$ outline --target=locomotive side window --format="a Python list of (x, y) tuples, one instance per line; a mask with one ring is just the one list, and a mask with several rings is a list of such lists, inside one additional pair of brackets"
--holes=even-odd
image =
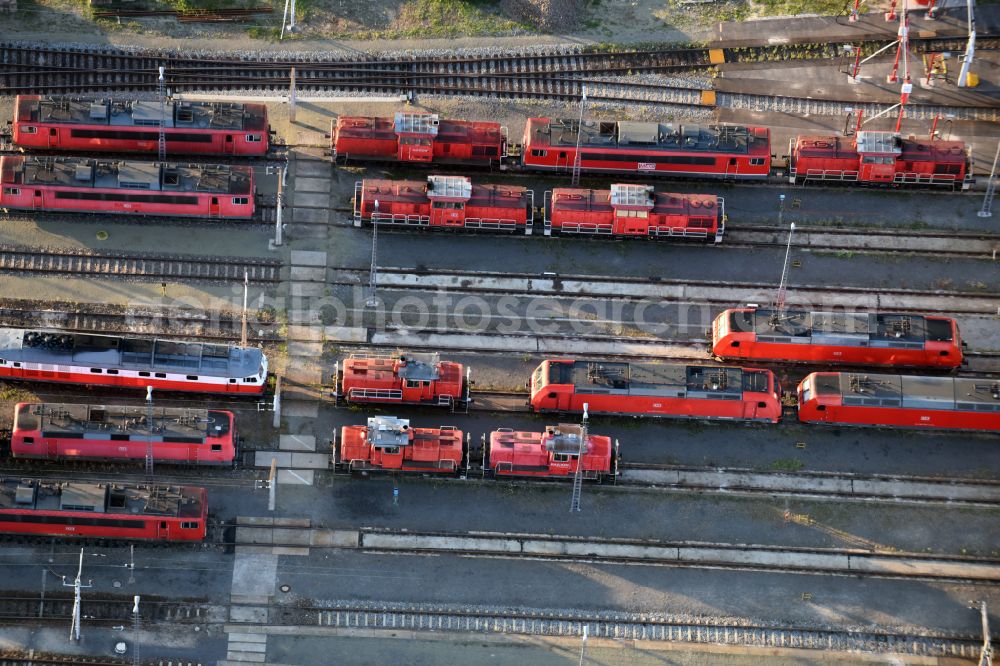
[(100, 374), (102, 371), (102, 369), (98, 368), (91, 368), (90, 371), (91, 373)]
[(194, 375), (187, 375), (186, 378), (187, 380), (192, 381), (198, 381), (199, 377)]
[(31, 126), (26, 126), (22, 128), (22, 132), (23, 132), (27, 134), (36, 134), (37, 132), (37, 127)]
[(221, 452), (222, 448), (222, 446), (218, 444), (215, 444), (211, 445), (211, 450), (215, 452)]
[(181, 521), (180, 525), (181, 529), (198, 529), (198, 522)]
[(34, 442), (34, 438), (32, 437), (24, 437), (22, 441), (23, 441), (24, 444), (33, 444)]
[(760, 166), (765, 164), (765, 159), (763, 158), (750, 158), (748, 163), (752, 166)]
[(20, 195), (20, 189), (18, 188), (4, 188), (3, 193), (7, 195)]
[(235, 205), (246, 205), (249, 201), (249, 197), (234, 197), (231, 202)]
[(761, 401), (759, 402), (758, 403), (758, 408), (766, 408), (767, 406), (766, 402)]
[(249, 142), (260, 142), (261, 140), (261, 136), (259, 135), (253, 134), (249, 134), (247, 135), (246, 136), (246, 141)]
[(533, 157), (546, 157), (547, 155), (547, 150), (534, 149), (530, 152)]
[(141, 377), (150, 377), (151, 373), (147, 371), (139, 371), (138, 374)]
[(110, 369), (106, 370), (106, 373), (110, 375), (116, 375), (118, 374), (118, 370), (116, 369)]
[(166, 374), (165, 373), (161, 373), (157, 372), (159, 373), (155, 373), (155, 377), (158, 378), (166, 378)]
[(49, 133), (50, 136), (57, 136), (57, 129), (55, 128), (50, 128)]

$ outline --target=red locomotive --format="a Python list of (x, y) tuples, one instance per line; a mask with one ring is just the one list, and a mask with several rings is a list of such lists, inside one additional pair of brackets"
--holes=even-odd
[(331, 150), (334, 161), (373, 160), (414, 163), (497, 165), (507, 156), (507, 129), (494, 122), (443, 120), (436, 114), (397, 112), (393, 118), (340, 116), (331, 125)]
[(530, 404), (535, 412), (582, 412), (586, 403), (591, 414), (617, 414), (685, 418), (722, 419), (778, 423), (781, 415), (780, 389), (772, 372), (768, 370), (653, 363), (634, 363), (603, 361), (577, 361), (560, 359), (543, 361), (533, 373), (530, 382)]
[(798, 386), (799, 418), (801, 422), (870, 426), (991, 431), (1000, 431), (1000, 380), (967, 378), (911, 376), (820, 372), (808, 375)]
[(213, 465), (233, 463), (236, 453), (236, 438), (233, 413), (228, 411), (196, 409), (154, 408), (152, 425), (148, 424), (146, 407), (113, 406), (72, 404), (33, 404), (21, 403), (16, 406), (11, 442), (11, 454), (16, 458), (96, 460), (124, 461), (145, 459), (148, 441), (152, 438), (154, 460), (158, 462)]
[(40, 157), (0, 156), (0, 208), (39, 211), (57, 211), (197, 217), (228, 219), (248, 219), (254, 216), (255, 200), (253, 169), (247, 166), (210, 166), (108, 161), (75, 157)]
[(815, 181), (827, 181), (896, 186), (906, 185), (941, 186), (957, 189), (968, 189), (973, 181), (971, 156), (964, 142), (929, 139), (905, 138), (892, 132), (876, 131), (859, 131), (852, 138), (833, 135), (801, 135), (791, 140), (789, 148), (789, 181), (793, 184)]
[(205, 538), (207, 521), (207, 494), (204, 488), (183, 486), (142, 486), (106, 483), (61, 482), (48, 480), (12, 479), (0, 479), (0, 533), (98, 538), (133, 539), (164, 541), (200, 541)]
[(924, 367), (955, 369), (963, 363), (963, 349), (957, 323), (953, 318), (887, 313), (810, 312), (795, 310), (769, 310), (756, 307), (726, 310), (712, 322), (713, 355), (725, 360), (737, 360)]
[(613, 475), (617, 448), (607, 436), (587, 434), (582, 457), (580, 453), (584, 430), (579, 424), (560, 424), (547, 427), (544, 432), (521, 432), (506, 428), (497, 429), (490, 434), (488, 447), (484, 451), (484, 469), (488, 469), (496, 476), (516, 476), (550, 478), (563, 478), (572, 477), (576, 474), (578, 465), (582, 465), (581, 476), (586, 479), (601, 480)]
[(448, 361), (441, 361), (437, 354), (407, 354), (389, 355), (353, 354), (337, 366), (337, 396), (351, 403), (375, 403), (418, 404), (451, 407), (468, 404), (470, 387), (469, 372), (462, 364)]
[[(62, 99), (30, 95), (19, 95), (16, 100), (13, 124), (13, 142), (18, 146), (31, 149), (55, 149), (71, 151), (157, 153), (161, 121), (161, 105), (153, 101), (129, 101)], [(183, 102), (167, 101), (162, 111), (166, 151), (170, 154), (203, 154), (260, 156), (268, 153), (270, 138), (267, 111), (265, 104), (217, 102)]]
[(409, 420), (393, 417), (377, 416), (368, 418), (367, 425), (347, 426), (342, 428), (339, 442), (334, 442), (335, 467), (353, 472), (380, 471), (393, 471), (438, 474), (454, 474), (466, 467), (464, 439), (463, 432), (451, 426), (442, 426), (438, 428), (410, 428)]
[(525, 128), (522, 152), (522, 163), (525, 168), (569, 172), (573, 169), (578, 144), (580, 152), (579, 168), (583, 171), (614, 172), (720, 178), (742, 180), (761, 180), (769, 177), (771, 161), (770, 133), (767, 128), (719, 125), (708, 126), (664, 124), (655, 122), (605, 121), (584, 122), (581, 130), (578, 121), (543, 118), (529, 118)]
[(724, 199), (715, 195), (656, 193), (652, 186), (631, 184), (612, 184), (610, 190), (597, 190), (557, 188), (545, 194), (544, 234), (549, 236), (553, 232), (565, 234), (586, 234), (654, 238), (689, 238), (721, 242), (725, 231)]
[(0, 328), (0, 379), (53, 382), (143, 389), (149, 385), (158, 390), (259, 395), (265, 391), (267, 377), (267, 359), (260, 349), (230, 345), (155, 339), (146, 339), (78, 333)]
[(523, 187), (492, 184), (473, 184), (469, 177), (431, 175), (424, 181), (363, 180), (355, 183), (354, 212), (355, 227), (377, 218), (378, 223), (420, 228), (510, 231), (521, 231), (530, 236), (533, 223), (533, 192)]

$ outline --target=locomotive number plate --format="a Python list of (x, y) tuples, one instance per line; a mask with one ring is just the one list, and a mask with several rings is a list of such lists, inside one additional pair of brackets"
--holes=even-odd
[(646, 170), (655, 171), (656, 169), (656, 163), (645, 163), (639, 162), (637, 167), (640, 172)]

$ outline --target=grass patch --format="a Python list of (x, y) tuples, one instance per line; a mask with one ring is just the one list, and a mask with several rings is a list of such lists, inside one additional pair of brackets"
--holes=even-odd
[(496, 3), (489, 0), (411, 0), (400, 6), (395, 25), (403, 27), (345, 33), (336, 36), (340, 38), (374, 39), (429, 38), (493, 35), (506, 34), (514, 32), (536, 32), (530, 26), (504, 17), (497, 10)]
[(757, 0), (751, 3), (751, 11), (754, 15), (765, 16), (774, 16), (800, 14), (807, 13), (811, 14), (836, 15), (845, 13), (845, 4), (843, 0)]
[(801, 460), (790, 458), (784, 458), (773, 461), (768, 467), (773, 471), (794, 472), (800, 471), (803, 468), (804, 464)]

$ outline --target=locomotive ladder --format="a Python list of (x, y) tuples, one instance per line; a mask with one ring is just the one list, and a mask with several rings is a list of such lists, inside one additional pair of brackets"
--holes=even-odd
[(572, 490), (570, 512), (580, 512), (581, 508), (580, 504), (581, 500), (583, 476), (583, 455), (585, 450), (587, 438), (588, 404), (585, 403), (584, 406), (581, 433)]

